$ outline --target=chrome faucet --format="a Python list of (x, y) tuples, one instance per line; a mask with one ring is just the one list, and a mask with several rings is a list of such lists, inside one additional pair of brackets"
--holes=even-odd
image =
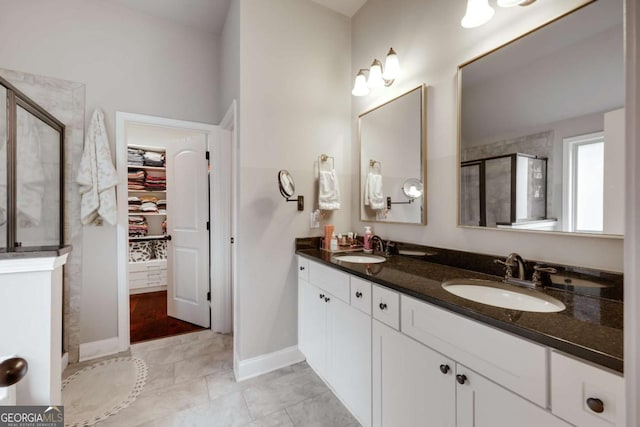
[(505, 282), (514, 277), (513, 276), (513, 272), (514, 267), (518, 267), (518, 280), (525, 280), (525, 267), (523, 258), (519, 254), (515, 253), (510, 253), (507, 257), (505, 261), (496, 258), (493, 262), (501, 264), (505, 266)]
[(375, 253), (376, 247), (376, 243), (377, 245), (378, 251), (382, 253), (387, 257), (391, 256), (396, 247), (396, 244), (390, 240), (386, 242), (378, 235), (374, 235), (371, 237), (372, 247)]

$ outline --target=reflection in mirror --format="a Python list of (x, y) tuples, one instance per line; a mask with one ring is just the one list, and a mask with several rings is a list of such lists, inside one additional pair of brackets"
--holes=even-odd
[(414, 200), (421, 197), (423, 193), (423, 185), (420, 179), (412, 178), (405, 181), (403, 185), (403, 192), (407, 198), (413, 201)]
[(0, 86), (0, 250), (3, 250), (7, 248), (7, 226), (8, 222), (7, 201), (7, 121), (7, 106), (6, 102), (7, 98), (7, 90), (2, 86)]
[[(422, 85), (398, 97), (359, 116), (360, 156), (360, 204), (361, 220), (416, 224), (426, 224), (426, 198), (420, 188), (421, 195), (417, 195), (418, 183), (422, 186), (426, 178), (426, 126), (425, 121), (426, 87)], [(404, 183), (413, 178), (415, 179), (412, 193), (418, 196), (410, 198), (416, 202), (408, 202), (404, 190)]]
[(621, 235), (623, 231), (624, 167), (624, 76), (622, 0), (597, 0), (459, 68), (460, 108), (459, 156), (460, 164), (459, 225)]

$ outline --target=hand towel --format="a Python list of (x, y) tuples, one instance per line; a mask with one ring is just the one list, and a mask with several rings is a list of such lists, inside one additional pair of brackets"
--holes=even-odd
[(318, 202), (320, 210), (335, 210), (340, 209), (340, 197), (339, 186), (336, 173), (334, 169), (329, 170), (319, 170), (319, 198)]
[(364, 204), (370, 206), (374, 210), (381, 210), (385, 208), (383, 188), (382, 185), (382, 175), (378, 173), (373, 172), (369, 172), (367, 179), (365, 183), (365, 190), (364, 195), (365, 199)]
[(81, 220), (84, 225), (93, 223), (100, 224), (102, 219), (114, 226), (117, 221), (116, 196), (115, 187), (118, 183), (118, 175), (113, 165), (102, 111), (96, 110), (93, 114), (85, 140), (84, 150), (80, 165), (79, 172), (76, 180), (79, 185), (79, 191), (82, 195), (81, 202)]

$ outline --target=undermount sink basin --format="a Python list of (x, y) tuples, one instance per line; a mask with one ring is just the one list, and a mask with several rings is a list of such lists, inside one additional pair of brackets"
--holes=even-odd
[(455, 279), (442, 283), (443, 289), (457, 296), (477, 302), (498, 307), (516, 310), (532, 312), (560, 312), (566, 308), (562, 302), (550, 296), (532, 289), (521, 288), (516, 286), (494, 281), (475, 279)]
[(352, 263), (365, 264), (381, 263), (386, 261), (386, 258), (381, 256), (365, 254), (360, 254), (356, 255), (351, 254), (347, 255), (338, 255), (334, 256), (334, 260)]

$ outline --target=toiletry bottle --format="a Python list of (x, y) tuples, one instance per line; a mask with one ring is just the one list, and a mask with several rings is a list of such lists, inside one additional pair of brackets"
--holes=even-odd
[(331, 238), (330, 249), (332, 251), (337, 251), (339, 248), (338, 244), (338, 240), (335, 234), (332, 234)]
[(372, 249), (371, 238), (373, 234), (370, 226), (365, 226), (364, 239), (364, 252), (367, 253), (372, 253)]
[(331, 242), (331, 238), (334, 232), (334, 226), (332, 225), (325, 225), (324, 230), (324, 240), (323, 249), (329, 251), (330, 249)]

